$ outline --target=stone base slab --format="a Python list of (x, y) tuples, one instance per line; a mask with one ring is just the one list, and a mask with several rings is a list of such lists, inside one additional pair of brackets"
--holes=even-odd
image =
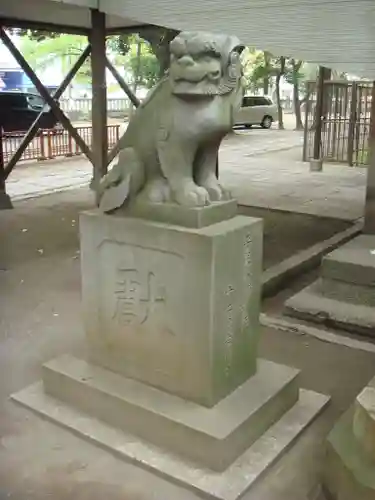
[(370, 306), (355, 304), (336, 299), (325, 297), (322, 293), (321, 280), (318, 280), (311, 285), (307, 287), (286, 301), (284, 310), (286, 314), (300, 319), (312, 321), (316, 323), (322, 323), (360, 334), (375, 337), (375, 308)]
[(181, 456), (217, 471), (224, 470), (297, 402), (299, 391), (299, 370), (259, 359), (257, 373), (228, 396), (222, 400), (211, 409), (175, 396), (70, 356), (64, 355), (49, 362), (43, 366), (43, 381), (45, 393), (99, 419), (108, 424), (138, 436), (143, 439)]
[(326, 396), (301, 389), (298, 402), (261, 436), (257, 441), (223, 472), (215, 472), (209, 469), (200, 467), (193, 463), (182, 459), (121, 430), (116, 429), (49, 396), (44, 391), (42, 382), (33, 385), (12, 396), (13, 400), (71, 431), (111, 452), (124, 460), (129, 461), (208, 498), (216, 500), (235, 500), (244, 494), (265, 471), (293, 442), (298, 436), (326, 405), (330, 399)]

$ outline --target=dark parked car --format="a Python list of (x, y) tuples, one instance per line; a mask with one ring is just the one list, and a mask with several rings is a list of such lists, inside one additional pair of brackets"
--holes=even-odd
[(45, 105), (43, 99), (38, 95), (30, 93), (18, 92), (0, 92), (0, 126), (6, 132), (24, 131), (28, 130), (41, 111), (43, 111), (43, 115), (39, 123), (40, 129), (61, 129), (60, 125), (49, 107)]

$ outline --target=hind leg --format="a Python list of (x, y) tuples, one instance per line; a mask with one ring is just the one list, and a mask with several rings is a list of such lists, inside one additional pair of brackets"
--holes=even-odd
[(171, 192), (170, 187), (168, 182), (165, 178), (161, 177), (157, 177), (149, 180), (144, 187), (137, 197), (137, 201), (138, 200), (145, 203), (161, 203), (171, 201)]

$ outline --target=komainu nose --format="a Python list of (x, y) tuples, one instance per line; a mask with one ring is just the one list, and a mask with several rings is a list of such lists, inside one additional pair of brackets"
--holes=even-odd
[(185, 55), (177, 60), (180, 65), (189, 66), (194, 65), (194, 61), (191, 56), (187, 55)]

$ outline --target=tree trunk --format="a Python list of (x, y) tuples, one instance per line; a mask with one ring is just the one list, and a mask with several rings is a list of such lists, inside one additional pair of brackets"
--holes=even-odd
[(276, 78), (276, 96), (278, 112), (278, 127), (280, 130), (284, 130), (283, 115), (283, 111), (281, 103), (280, 90), (280, 84), (281, 76), (279, 73)]
[(263, 80), (263, 91), (264, 95), (269, 95), (270, 79), (271, 59), (271, 54), (267, 52), (264, 52), (264, 66), (266, 74), (266, 75)]
[(139, 77), (140, 69), (141, 56), (141, 52), (142, 44), (140, 39), (138, 39), (137, 44), (137, 61), (136, 70), (134, 75), (133, 90), (135, 96), (138, 88)]
[(292, 58), (293, 78), (293, 97), (295, 117), (296, 121), (296, 125), (295, 130), (303, 130), (303, 125), (301, 111), (301, 103), (299, 97), (299, 86), (298, 73), (302, 65), (302, 61), (297, 62)]
[(281, 103), (280, 88), (280, 83), (281, 79), (285, 72), (285, 57), (280, 57), (280, 68), (277, 73), (276, 78), (276, 96), (278, 112), (278, 127), (280, 130), (284, 130), (283, 115), (283, 111)]

